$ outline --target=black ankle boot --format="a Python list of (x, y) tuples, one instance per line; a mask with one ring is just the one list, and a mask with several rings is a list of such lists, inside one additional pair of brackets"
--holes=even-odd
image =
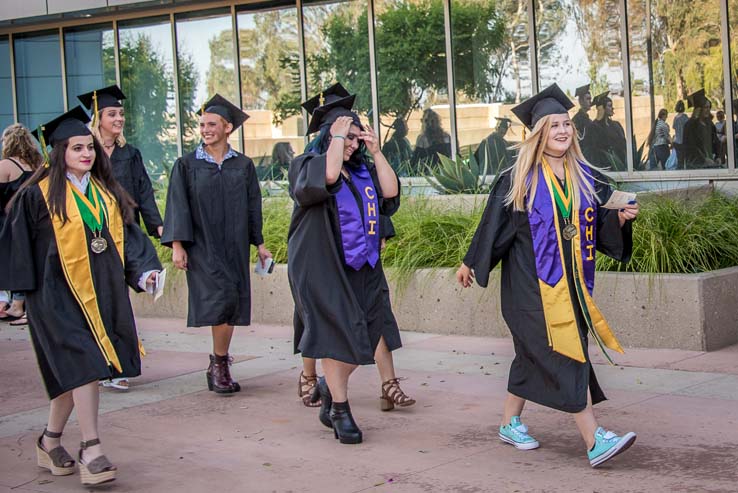
[(332, 402), (332, 397), (326, 381), (324, 377), (319, 377), (311, 398), (311, 402), (318, 402), (318, 399), (322, 401), (319, 413), (319, 419), (327, 428), (333, 428), (333, 427), (330, 417), (330, 413)]
[(348, 401), (343, 402), (333, 402), (330, 413), (330, 419), (332, 423), (335, 438), (340, 440), (342, 444), (357, 444), (362, 442), (362, 433), (356, 424), (353, 418)]

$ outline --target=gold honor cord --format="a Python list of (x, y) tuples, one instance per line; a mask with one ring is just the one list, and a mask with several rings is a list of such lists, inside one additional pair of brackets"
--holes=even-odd
[(99, 109), (98, 106), (98, 102), (97, 91), (95, 90), (92, 97), (93, 101), (93, 113), (91, 125), (94, 129), (99, 118), (98, 113)]
[(559, 182), (544, 156), (543, 161), (544, 171), (551, 190), (555, 199), (556, 204), (562, 215), (565, 225), (563, 231), (563, 237), (568, 241), (578, 236), (579, 231), (575, 225), (571, 224), (572, 208), (574, 192), (566, 162), (564, 164), (566, 192), (562, 189)]

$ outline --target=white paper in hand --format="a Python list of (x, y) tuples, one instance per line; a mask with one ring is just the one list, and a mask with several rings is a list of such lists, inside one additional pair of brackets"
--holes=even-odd
[(263, 266), (262, 265), (261, 261), (257, 259), (254, 270), (255, 273), (261, 276), (265, 276), (272, 273), (274, 266), (274, 262), (272, 258), (267, 258)]
[(628, 205), (637, 202), (636, 193), (615, 190), (612, 194), (609, 199), (602, 207), (609, 209), (622, 209)]
[(166, 279), (166, 269), (163, 269), (158, 275), (157, 277), (153, 294), (154, 299), (155, 303), (162, 295), (164, 290)]

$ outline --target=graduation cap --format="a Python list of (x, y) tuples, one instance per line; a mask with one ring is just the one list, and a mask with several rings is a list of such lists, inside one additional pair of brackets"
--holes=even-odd
[(590, 84), (585, 84), (587, 85), (581, 86), (576, 88), (575, 92), (575, 96), (577, 97), (581, 97), (585, 95), (590, 92)]
[(56, 143), (67, 140), (72, 137), (91, 135), (91, 132), (86, 124), (91, 120), (82, 107), (78, 105), (71, 110), (40, 126), (32, 132), (34, 136), (41, 144), (44, 151), (48, 143), (53, 147)]
[(223, 97), (216, 93), (212, 98), (203, 104), (197, 114), (198, 115), (205, 113), (217, 114), (225, 120), (233, 125), (233, 130), (235, 130), (243, 124), (250, 116), (244, 112), (239, 108)]
[(532, 129), (541, 118), (553, 114), (568, 114), (568, 110), (575, 106), (571, 101), (555, 82), (554, 84), (521, 103), (511, 110), (527, 128)]
[(112, 85), (107, 87), (83, 94), (77, 96), (78, 99), (86, 109), (93, 111), (93, 116), (103, 109), (109, 107), (121, 107), (122, 105), (121, 100), (126, 99), (125, 95), (117, 85)]
[(311, 116), (307, 131), (308, 134), (318, 131), (323, 123), (331, 123), (341, 116), (352, 116), (357, 126), (361, 126), (356, 116), (351, 110), (353, 106), (356, 96), (350, 94), (339, 82), (329, 87), (319, 94), (302, 103), (302, 106)]
[(704, 89), (701, 89), (687, 96), (688, 107), (704, 108), (707, 104), (709, 100), (706, 98)]
[(609, 97), (610, 92), (609, 90), (599, 94), (593, 98), (592, 103), (595, 106), (605, 106), (606, 103), (611, 100)]

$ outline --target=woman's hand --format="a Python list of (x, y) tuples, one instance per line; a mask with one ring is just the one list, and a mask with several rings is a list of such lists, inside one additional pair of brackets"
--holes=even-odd
[(188, 265), (188, 256), (186, 251), (180, 242), (174, 241), (172, 244), (173, 253), (172, 251), (172, 259), (174, 266), (178, 269), (187, 271)]
[(345, 139), (349, 132), (353, 119), (347, 116), (343, 116), (337, 118), (335, 122), (331, 125), (330, 132), (331, 137), (339, 136)]
[(634, 220), (637, 216), (639, 212), (639, 203), (629, 204), (622, 209), (618, 211), (619, 223), (622, 228), (627, 220)]
[(156, 284), (159, 272), (153, 272), (147, 277), (146, 282), (147, 288), (153, 289), (153, 288)]
[(266, 266), (266, 261), (268, 258), (272, 258), (272, 256), (271, 252), (267, 249), (266, 248), (264, 244), (262, 244), (258, 246), (257, 254), (262, 267), (262, 268)]
[(379, 140), (376, 134), (373, 129), (369, 124), (364, 125), (364, 130), (360, 133), (359, 137), (364, 143), (367, 149), (373, 156), (380, 152)]
[(456, 277), (457, 281), (463, 288), (467, 288), (471, 286), (474, 280), (474, 274), (471, 268), (462, 263), (456, 273)]

